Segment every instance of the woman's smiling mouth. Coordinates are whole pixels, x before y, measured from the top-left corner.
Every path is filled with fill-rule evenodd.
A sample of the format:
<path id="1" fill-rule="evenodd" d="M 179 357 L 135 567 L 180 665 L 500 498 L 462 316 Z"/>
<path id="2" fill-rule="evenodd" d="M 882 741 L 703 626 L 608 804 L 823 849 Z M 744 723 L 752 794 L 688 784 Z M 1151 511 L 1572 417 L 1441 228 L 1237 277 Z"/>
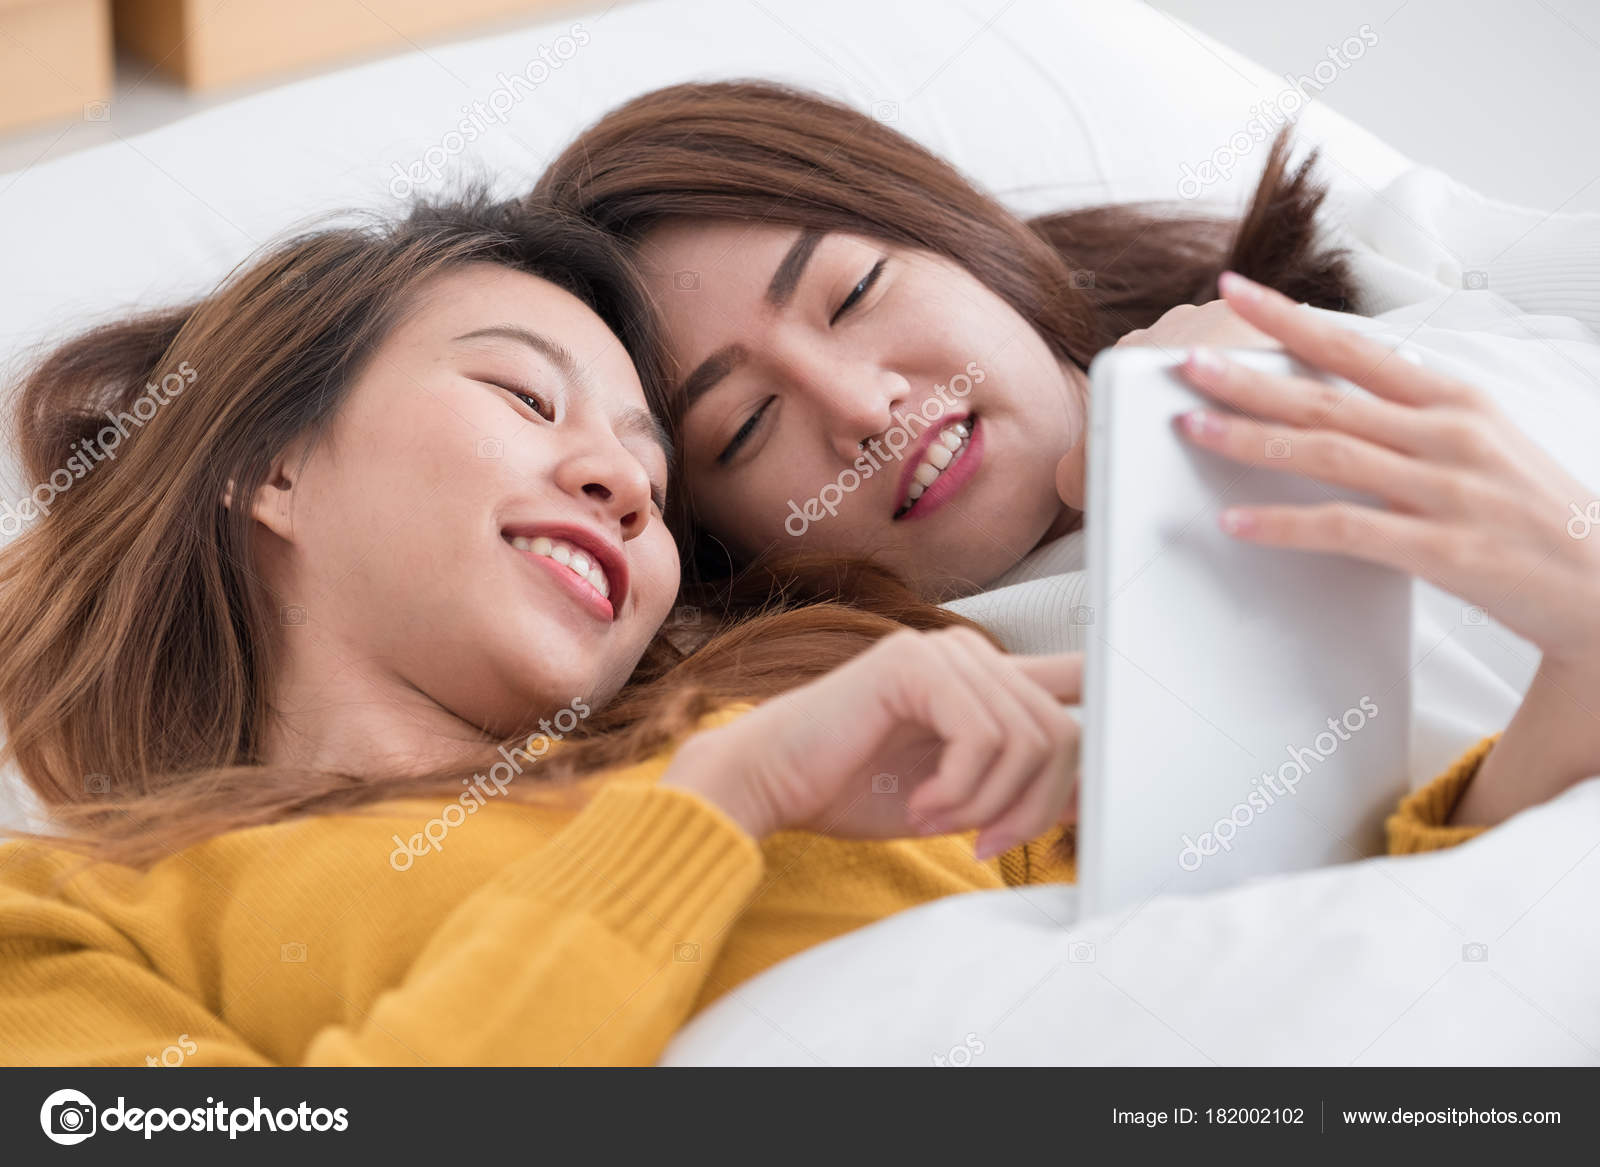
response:
<path id="1" fill-rule="evenodd" d="M 564 528 L 534 531 L 502 532 L 502 538 L 526 559 L 548 574 L 593 615 L 608 622 L 615 621 L 617 610 L 627 590 L 627 570 L 621 555 L 613 548 L 586 532 Z"/>
<path id="2" fill-rule="evenodd" d="M 901 504 L 892 517 L 893 521 L 914 519 L 930 514 L 961 489 L 977 470 L 981 456 L 981 439 L 976 414 L 949 420 L 937 430 L 931 430 L 920 443 L 915 463 L 909 461 L 901 479 Z"/>

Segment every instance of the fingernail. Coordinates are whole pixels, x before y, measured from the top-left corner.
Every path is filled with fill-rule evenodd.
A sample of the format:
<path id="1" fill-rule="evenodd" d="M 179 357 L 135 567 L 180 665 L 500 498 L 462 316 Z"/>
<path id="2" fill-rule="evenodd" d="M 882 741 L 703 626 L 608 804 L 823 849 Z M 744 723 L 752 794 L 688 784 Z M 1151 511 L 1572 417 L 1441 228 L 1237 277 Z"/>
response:
<path id="1" fill-rule="evenodd" d="M 1243 276 L 1233 271 L 1224 271 L 1219 278 L 1219 290 L 1226 296 L 1230 295 L 1236 299 L 1253 300 L 1259 298 L 1260 286 Z"/>
<path id="2" fill-rule="evenodd" d="M 1204 374 L 1209 377 L 1222 375 L 1227 365 L 1215 350 L 1205 347 L 1198 347 L 1191 350 L 1188 361 L 1189 366 L 1193 371 Z"/>
<path id="3" fill-rule="evenodd" d="M 1194 410 L 1181 415 L 1181 425 L 1190 436 L 1200 438 L 1216 437 L 1222 432 L 1223 426 L 1220 417 L 1202 410 Z"/>
<path id="4" fill-rule="evenodd" d="M 1235 508 L 1229 508 L 1223 512 L 1219 519 L 1219 524 L 1223 531 L 1231 535 L 1242 535 L 1250 533 L 1255 527 L 1255 518 L 1250 512 Z"/>

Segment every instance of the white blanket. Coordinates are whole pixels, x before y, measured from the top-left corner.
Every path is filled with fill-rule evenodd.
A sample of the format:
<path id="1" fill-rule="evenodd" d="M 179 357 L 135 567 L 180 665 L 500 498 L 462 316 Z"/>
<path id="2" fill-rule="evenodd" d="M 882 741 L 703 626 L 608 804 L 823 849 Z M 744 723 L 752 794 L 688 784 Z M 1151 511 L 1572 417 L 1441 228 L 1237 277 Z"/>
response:
<path id="1" fill-rule="evenodd" d="M 1114 933 L 1096 919 L 1078 920 L 1076 889 L 1059 885 L 961 895 L 915 909 L 800 954 L 729 993 L 683 1030 L 662 1059 L 666 1065 L 1347 1065 L 1600 1064 L 1600 996 L 1593 979 L 1600 962 L 1600 784 L 1597 778 L 1459 848 L 1422 857 L 1389 858 L 1256 882 L 1208 897 L 1156 899 Z"/>

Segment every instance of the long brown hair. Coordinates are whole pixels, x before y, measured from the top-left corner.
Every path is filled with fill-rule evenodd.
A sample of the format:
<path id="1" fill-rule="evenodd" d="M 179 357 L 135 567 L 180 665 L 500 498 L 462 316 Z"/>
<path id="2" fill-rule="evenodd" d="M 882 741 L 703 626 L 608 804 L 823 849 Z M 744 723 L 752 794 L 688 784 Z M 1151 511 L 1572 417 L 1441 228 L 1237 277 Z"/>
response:
<path id="1" fill-rule="evenodd" d="M 97 858 L 140 864 L 227 830 L 426 792 L 457 796 L 461 779 L 501 756 L 487 738 L 483 754 L 445 772 L 400 776 L 305 772 L 269 767 L 264 756 L 279 609 L 252 562 L 249 509 L 221 500 L 252 497 L 283 448 L 328 426 L 367 359 L 430 277 L 471 261 L 505 265 L 555 283 L 592 307 L 633 354 L 652 407 L 661 410 L 661 377 L 651 315 L 633 269 L 614 240 L 593 226 L 550 208 L 466 199 L 417 209 L 404 220 L 324 228 L 275 245 L 196 302 L 95 327 L 46 354 L 19 386 L 14 424 L 38 515 L 0 555 L 0 710 L 8 735 L 0 761 L 12 760 L 75 845 Z M 768 615 L 752 624 L 702 629 L 714 642 L 688 658 L 659 636 L 617 702 L 587 718 L 539 768 L 540 785 L 638 759 L 660 747 L 719 702 L 769 696 L 829 669 L 892 628 L 955 623 L 870 567 L 820 563 L 794 566 L 783 589 L 762 585 Z"/>
<path id="2" fill-rule="evenodd" d="M 537 183 L 533 197 L 572 211 L 633 245 L 662 222 L 685 218 L 757 221 L 819 231 L 844 231 L 938 254 L 962 265 L 1030 322 L 1056 355 L 1085 369 L 1096 353 L 1178 305 L 1217 299 L 1217 276 L 1231 268 L 1314 306 L 1348 311 L 1354 295 L 1342 254 L 1318 245 L 1315 214 L 1325 194 L 1312 177 L 1315 153 L 1291 172 L 1287 129 L 1275 140 L 1249 208 L 1241 219 L 1211 218 L 1160 205 L 1113 205 L 1058 212 L 1025 222 L 935 154 L 871 117 L 810 92 L 764 81 L 678 84 L 642 96 L 605 115 L 567 147 Z M 714 580 L 732 564 L 724 548 L 699 538 L 686 561 Z M 693 509 L 683 516 L 686 531 L 693 527 Z M 667 402 L 675 420 L 679 402 Z"/>

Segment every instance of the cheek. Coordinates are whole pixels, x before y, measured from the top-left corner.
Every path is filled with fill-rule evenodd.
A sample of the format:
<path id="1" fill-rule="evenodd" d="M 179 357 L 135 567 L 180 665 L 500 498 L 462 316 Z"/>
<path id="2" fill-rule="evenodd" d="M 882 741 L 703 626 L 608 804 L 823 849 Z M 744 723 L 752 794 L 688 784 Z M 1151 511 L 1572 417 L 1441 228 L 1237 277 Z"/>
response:
<path id="1" fill-rule="evenodd" d="M 807 496 L 800 485 L 809 480 L 803 467 L 794 456 L 783 450 L 764 453 L 757 465 L 746 470 L 734 481 L 719 475 L 690 479 L 689 494 L 695 499 L 699 524 L 710 533 L 727 542 L 739 553 L 749 555 L 765 547 L 777 533 L 781 534 L 784 515 L 788 509 L 783 499 L 792 498 L 802 504 Z"/>
<path id="2" fill-rule="evenodd" d="M 386 418 L 351 418 L 305 478 L 306 497 L 297 501 L 296 527 L 305 531 L 305 551 L 316 573 L 346 580 L 341 588 L 362 579 L 381 589 L 388 578 L 430 578 L 440 565 L 458 561 L 466 542 L 482 527 L 476 516 L 492 493 L 494 476 L 504 472 L 505 459 L 477 458 L 474 437 L 459 421 L 403 412 Z"/>
<path id="3" fill-rule="evenodd" d="M 663 527 L 654 545 L 643 559 L 649 590 L 641 609 L 654 628 L 663 623 L 677 596 L 681 581 L 681 569 L 675 545 Z"/>

